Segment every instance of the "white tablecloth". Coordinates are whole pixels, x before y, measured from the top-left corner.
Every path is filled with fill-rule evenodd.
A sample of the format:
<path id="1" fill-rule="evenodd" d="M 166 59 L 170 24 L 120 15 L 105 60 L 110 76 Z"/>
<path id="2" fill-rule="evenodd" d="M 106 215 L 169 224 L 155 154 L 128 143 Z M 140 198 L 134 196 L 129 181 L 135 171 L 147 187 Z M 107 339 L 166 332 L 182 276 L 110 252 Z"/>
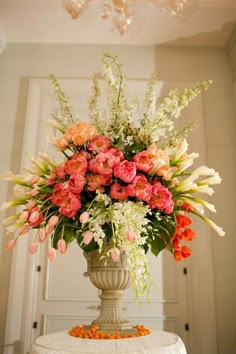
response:
<path id="1" fill-rule="evenodd" d="M 148 335 L 140 337 L 124 339 L 108 339 L 104 340 L 100 339 L 82 339 L 70 336 L 67 332 L 61 332 L 38 337 L 32 347 L 30 354 L 86 354 L 90 353 L 97 354 L 169 354 L 186 354 L 186 349 L 181 339 L 176 334 L 160 331 L 152 331 L 152 333 Z"/>

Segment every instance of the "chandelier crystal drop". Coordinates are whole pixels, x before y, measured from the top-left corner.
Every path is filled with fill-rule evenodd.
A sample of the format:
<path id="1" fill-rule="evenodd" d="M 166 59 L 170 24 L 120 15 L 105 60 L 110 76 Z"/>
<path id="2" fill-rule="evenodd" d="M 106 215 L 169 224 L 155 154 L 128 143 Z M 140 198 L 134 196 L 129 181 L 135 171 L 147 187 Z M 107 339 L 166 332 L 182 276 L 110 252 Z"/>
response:
<path id="1" fill-rule="evenodd" d="M 76 19 L 80 17 L 90 3 L 99 3 L 101 8 L 100 14 L 102 19 L 107 19 L 111 18 L 113 26 L 118 30 L 121 35 L 123 35 L 133 22 L 134 18 L 134 8 L 138 6 L 141 2 L 150 3 L 154 4 L 162 10 L 166 12 L 170 15 L 175 15 L 183 8 L 184 4 L 187 0 L 123 0 L 63 0 L 63 5 L 66 10 L 70 15 L 72 19 Z"/>

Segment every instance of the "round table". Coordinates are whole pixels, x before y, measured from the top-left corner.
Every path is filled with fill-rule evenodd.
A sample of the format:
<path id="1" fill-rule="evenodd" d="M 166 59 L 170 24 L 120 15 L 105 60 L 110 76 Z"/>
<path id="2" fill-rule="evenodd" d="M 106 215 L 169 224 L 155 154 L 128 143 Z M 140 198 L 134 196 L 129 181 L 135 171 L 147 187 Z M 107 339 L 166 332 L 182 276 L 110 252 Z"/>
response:
<path id="1" fill-rule="evenodd" d="M 67 332 L 61 332 L 38 337 L 32 347 L 30 354 L 86 354 L 90 353 L 97 354 L 186 354 L 186 350 L 183 342 L 176 334 L 160 331 L 152 331 L 152 333 L 148 335 L 140 337 L 123 339 L 82 339 L 70 336 Z"/>

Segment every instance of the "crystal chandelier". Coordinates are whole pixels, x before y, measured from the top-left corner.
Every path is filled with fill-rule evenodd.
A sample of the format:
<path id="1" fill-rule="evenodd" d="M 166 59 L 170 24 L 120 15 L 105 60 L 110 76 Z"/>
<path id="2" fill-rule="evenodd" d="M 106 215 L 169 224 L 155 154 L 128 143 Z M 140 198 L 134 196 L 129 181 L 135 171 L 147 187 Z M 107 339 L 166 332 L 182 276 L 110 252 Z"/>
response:
<path id="1" fill-rule="evenodd" d="M 112 18 L 112 22 L 115 28 L 117 28 L 122 36 L 126 30 L 132 23 L 134 19 L 134 12 L 133 14 L 134 7 L 142 0 L 136 1 L 138 0 L 63 0 L 63 5 L 70 15 L 72 19 L 77 19 L 85 10 L 89 4 L 95 2 L 100 3 L 101 9 L 101 13 L 100 11 L 101 18 L 106 19 Z M 170 15 L 176 15 L 178 11 L 182 9 L 184 4 L 188 0 L 143 0 L 143 3 L 152 3 L 169 14 Z"/>

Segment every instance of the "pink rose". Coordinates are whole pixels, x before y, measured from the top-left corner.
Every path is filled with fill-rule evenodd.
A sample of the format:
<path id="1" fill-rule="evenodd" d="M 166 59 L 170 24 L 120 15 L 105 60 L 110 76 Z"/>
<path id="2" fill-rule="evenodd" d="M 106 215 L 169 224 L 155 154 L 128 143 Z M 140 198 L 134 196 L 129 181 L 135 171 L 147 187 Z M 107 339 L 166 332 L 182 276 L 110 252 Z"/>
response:
<path id="1" fill-rule="evenodd" d="M 66 216 L 70 218 L 74 218 L 77 212 L 77 209 L 74 209 L 70 207 L 61 207 L 60 206 L 59 211 L 61 214 Z M 80 209 L 81 206 L 81 202 L 79 201 L 80 208 L 79 206 Z"/>
<path id="2" fill-rule="evenodd" d="M 128 198 L 128 194 L 125 186 L 120 185 L 119 183 L 116 183 L 111 185 L 110 194 L 111 192 L 111 197 L 114 199 L 123 200 Z"/>
<path id="3" fill-rule="evenodd" d="M 119 261 L 120 257 L 120 250 L 117 248 L 115 247 L 111 249 L 111 256 L 112 260 L 116 263 Z"/>
<path id="4" fill-rule="evenodd" d="M 121 162 L 114 167 L 114 176 L 121 179 L 123 181 L 127 183 L 131 183 L 134 178 L 136 174 L 136 167 L 134 162 L 130 162 L 126 160 L 125 160 Z"/>
<path id="5" fill-rule="evenodd" d="M 170 200 L 166 207 L 163 209 L 163 211 L 165 214 L 169 214 L 172 213 L 172 212 L 174 208 L 175 203 L 174 202 L 173 200 Z"/>
<path id="6" fill-rule="evenodd" d="M 86 245 L 90 243 L 94 236 L 92 232 L 90 231 L 86 231 L 83 235 L 83 243 Z"/>
<path id="7" fill-rule="evenodd" d="M 74 154 L 73 157 L 74 158 L 77 156 L 75 155 L 81 156 L 86 158 L 86 160 L 89 160 L 92 156 L 92 154 L 87 152 L 88 151 L 82 150 L 80 150 L 80 152 Z"/>
<path id="8" fill-rule="evenodd" d="M 56 256 L 56 249 L 54 248 L 50 248 L 48 251 L 48 257 L 51 262 L 53 262 L 55 260 Z"/>
<path id="9" fill-rule="evenodd" d="M 158 209 L 163 210 L 168 207 L 170 200 L 171 202 L 172 196 L 168 189 L 161 184 L 162 183 L 155 181 L 152 187 L 152 193 L 150 198 L 148 202 L 149 206 L 153 209 L 157 208 Z"/>
<path id="10" fill-rule="evenodd" d="M 65 254 L 67 249 L 67 245 L 64 239 L 60 239 L 57 244 L 58 251 L 62 254 L 64 255 Z"/>
<path id="11" fill-rule="evenodd" d="M 114 164 L 115 165 L 124 160 L 124 155 L 122 151 L 116 148 L 112 148 L 108 150 L 106 154 L 107 156 L 109 153 L 110 158 L 113 160 Z"/>
<path id="12" fill-rule="evenodd" d="M 54 173 L 55 172 L 56 177 L 61 178 L 59 179 L 64 179 L 67 173 L 66 173 L 65 169 L 65 165 L 64 163 L 60 165 L 55 169 Z"/>
<path id="13" fill-rule="evenodd" d="M 74 157 L 73 157 L 65 163 L 65 170 L 67 174 L 71 175 L 75 174 L 79 174 L 83 175 L 86 173 L 88 165 L 87 159 L 83 156 L 77 155 Z"/>
<path id="14" fill-rule="evenodd" d="M 85 211 L 85 212 L 82 213 L 79 218 L 81 224 L 83 224 L 87 222 L 89 218 L 89 213 Z"/>
<path id="15" fill-rule="evenodd" d="M 147 152 L 143 151 L 141 152 L 140 152 L 133 157 L 133 160 L 135 163 L 137 170 L 140 170 L 145 172 L 149 172 L 153 167 L 153 163 L 150 159 Z"/>
<path id="16" fill-rule="evenodd" d="M 78 194 L 83 191 L 86 180 L 84 176 L 76 173 L 76 174 L 71 175 L 70 179 L 69 180 L 69 188 L 72 193 L 77 194 Z"/>
<path id="17" fill-rule="evenodd" d="M 73 194 L 75 193 L 70 192 L 69 186 L 69 182 L 65 182 L 63 183 L 57 183 L 54 187 L 53 194 L 51 199 L 54 204 L 60 207 L 59 210 L 60 213 L 67 216 L 71 218 L 75 216 L 77 212 L 81 207 L 81 202 L 78 195 Z"/>
<path id="18" fill-rule="evenodd" d="M 109 155 L 110 154 L 100 153 L 95 157 L 95 158 L 89 161 L 89 170 L 94 174 L 99 174 L 105 176 L 111 176 L 113 171 L 114 163 L 114 162 Z"/>
<path id="19" fill-rule="evenodd" d="M 88 186 L 87 189 L 90 191 L 94 191 L 98 190 L 102 192 L 104 191 L 104 187 L 102 186 L 106 185 L 106 177 L 101 175 L 89 175 L 85 176 L 87 177 Z"/>
<path id="20" fill-rule="evenodd" d="M 135 196 L 137 199 L 145 201 L 148 201 L 150 198 L 152 190 L 152 186 L 148 181 L 146 177 L 142 175 L 137 175 L 132 182 L 132 183 L 127 186 L 127 192 L 129 196 Z"/>
<path id="21" fill-rule="evenodd" d="M 110 146 L 111 142 L 109 138 L 105 136 L 98 135 L 92 140 L 91 140 L 88 146 L 88 150 L 98 153 L 103 152 L 109 151 L 108 150 Z"/>

